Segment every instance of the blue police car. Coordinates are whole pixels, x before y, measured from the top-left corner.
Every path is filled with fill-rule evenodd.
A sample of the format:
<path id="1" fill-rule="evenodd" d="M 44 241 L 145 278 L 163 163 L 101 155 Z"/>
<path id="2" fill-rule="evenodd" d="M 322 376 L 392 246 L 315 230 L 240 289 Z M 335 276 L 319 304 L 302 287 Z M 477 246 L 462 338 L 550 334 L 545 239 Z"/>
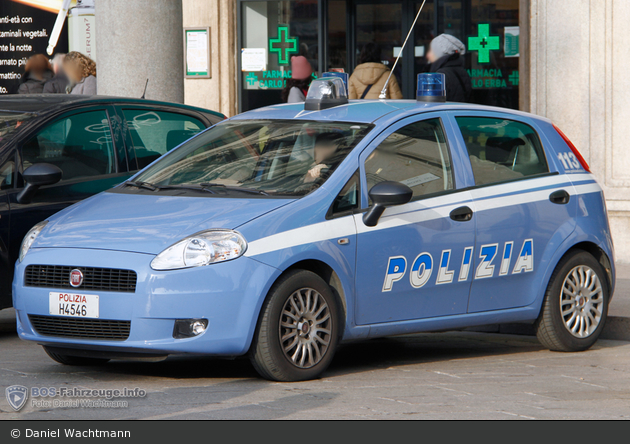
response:
<path id="1" fill-rule="evenodd" d="M 417 101 L 348 101 L 341 79 L 325 78 L 313 82 L 305 104 L 278 105 L 248 112 L 214 126 L 173 150 L 121 185 L 79 203 L 38 224 L 24 239 L 12 286 L 20 338 L 42 344 L 52 359 L 68 365 L 98 364 L 113 358 L 198 354 L 230 357 L 248 354 L 259 373 L 270 380 L 293 381 L 317 377 L 329 366 L 339 342 L 394 335 L 511 322 L 534 323 L 539 340 L 552 351 L 580 351 L 592 346 L 603 329 L 615 281 L 613 247 L 602 190 L 574 145 L 549 120 L 512 110 L 443 102 L 442 95 L 421 88 Z"/>

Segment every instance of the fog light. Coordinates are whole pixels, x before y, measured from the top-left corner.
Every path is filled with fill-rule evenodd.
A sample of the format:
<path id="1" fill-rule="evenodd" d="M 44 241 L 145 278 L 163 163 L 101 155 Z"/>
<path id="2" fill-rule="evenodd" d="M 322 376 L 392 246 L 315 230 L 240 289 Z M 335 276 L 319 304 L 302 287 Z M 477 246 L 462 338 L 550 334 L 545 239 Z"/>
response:
<path id="1" fill-rule="evenodd" d="M 176 320 L 174 326 L 173 337 L 177 339 L 194 337 L 199 335 L 203 333 L 206 329 L 208 325 L 208 320 L 204 319 L 186 319 L 182 320 Z"/>

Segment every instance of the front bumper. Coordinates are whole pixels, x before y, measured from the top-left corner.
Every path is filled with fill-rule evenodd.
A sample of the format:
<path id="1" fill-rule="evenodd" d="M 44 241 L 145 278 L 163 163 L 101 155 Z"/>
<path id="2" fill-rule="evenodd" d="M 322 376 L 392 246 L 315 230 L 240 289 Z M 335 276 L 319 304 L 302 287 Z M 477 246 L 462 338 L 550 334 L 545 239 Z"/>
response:
<path id="1" fill-rule="evenodd" d="M 104 250 L 78 249 L 45 249 L 30 250 L 23 262 L 16 264 L 13 286 L 13 301 L 17 314 L 17 328 L 20 338 L 55 347 L 110 352 L 112 356 L 128 353 L 157 355 L 176 354 L 197 354 L 221 356 L 237 356 L 246 353 L 249 348 L 262 303 L 271 283 L 278 273 L 276 269 L 246 257 L 223 263 L 189 269 L 157 272 L 149 268 L 154 255 Z M 49 295 L 50 291 L 60 291 L 99 295 L 99 319 L 130 321 L 130 331 L 127 340 L 88 339 L 68 338 L 38 334 L 28 317 L 32 315 L 49 316 Z M 137 271 L 136 293 L 122 293 L 92 290 L 28 287 L 24 285 L 24 269 L 30 264 L 127 269 Z M 175 319 L 208 319 L 208 326 L 205 332 L 193 338 L 173 339 Z"/>

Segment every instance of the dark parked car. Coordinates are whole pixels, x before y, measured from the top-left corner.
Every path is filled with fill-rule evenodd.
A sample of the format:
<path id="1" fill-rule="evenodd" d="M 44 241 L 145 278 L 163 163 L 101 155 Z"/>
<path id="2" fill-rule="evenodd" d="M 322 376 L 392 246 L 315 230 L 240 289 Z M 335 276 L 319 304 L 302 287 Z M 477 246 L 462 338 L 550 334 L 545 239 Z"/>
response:
<path id="1" fill-rule="evenodd" d="M 15 261 L 18 257 L 21 241 L 30 228 L 63 208 L 120 183 L 168 151 L 199 132 L 226 118 L 222 114 L 194 107 L 157 101 L 100 96 L 56 95 L 8 95 L 0 97 L 0 309 L 11 306 L 11 286 Z"/>

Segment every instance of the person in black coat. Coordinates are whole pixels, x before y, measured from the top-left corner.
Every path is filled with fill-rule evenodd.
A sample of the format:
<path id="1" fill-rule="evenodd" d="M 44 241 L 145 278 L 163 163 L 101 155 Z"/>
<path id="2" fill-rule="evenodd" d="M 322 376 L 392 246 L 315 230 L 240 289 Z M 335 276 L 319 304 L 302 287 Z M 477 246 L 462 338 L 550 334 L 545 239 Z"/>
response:
<path id="1" fill-rule="evenodd" d="M 427 58 L 430 63 L 430 71 L 445 74 L 447 101 L 458 102 L 470 102 L 472 94 L 472 83 L 464 64 L 464 60 L 463 56 L 466 50 L 464 44 L 452 35 L 442 34 L 432 40 Z"/>
<path id="2" fill-rule="evenodd" d="M 51 62 L 52 67 L 54 72 L 54 77 L 46 82 L 43 89 L 43 93 L 50 94 L 65 94 L 69 81 L 63 69 L 63 61 L 65 57 L 65 54 L 59 53 L 54 56 Z"/>
<path id="3" fill-rule="evenodd" d="M 41 94 L 47 81 L 53 78 L 53 74 L 52 67 L 49 62 L 47 57 L 43 54 L 35 54 L 29 58 L 25 66 L 25 71 L 20 80 L 20 84 L 18 90 L 18 94 Z"/>

